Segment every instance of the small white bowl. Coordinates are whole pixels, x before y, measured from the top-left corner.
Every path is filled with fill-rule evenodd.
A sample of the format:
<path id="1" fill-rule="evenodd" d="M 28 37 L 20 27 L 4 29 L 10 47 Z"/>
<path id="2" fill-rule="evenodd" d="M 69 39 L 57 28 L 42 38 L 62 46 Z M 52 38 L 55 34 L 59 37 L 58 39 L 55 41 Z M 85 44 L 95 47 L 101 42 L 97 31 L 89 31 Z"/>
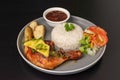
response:
<path id="1" fill-rule="evenodd" d="M 67 9 L 59 7 L 51 7 L 53 8 L 49 8 L 43 12 L 43 17 L 51 27 L 54 27 L 58 25 L 59 24 L 66 22 L 70 17 L 70 13 Z M 64 12 L 67 16 L 67 18 L 65 20 L 61 21 L 52 21 L 46 18 L 46 16 L 49 12 L 53 12 L 51 11 L 60 11 Z"/>

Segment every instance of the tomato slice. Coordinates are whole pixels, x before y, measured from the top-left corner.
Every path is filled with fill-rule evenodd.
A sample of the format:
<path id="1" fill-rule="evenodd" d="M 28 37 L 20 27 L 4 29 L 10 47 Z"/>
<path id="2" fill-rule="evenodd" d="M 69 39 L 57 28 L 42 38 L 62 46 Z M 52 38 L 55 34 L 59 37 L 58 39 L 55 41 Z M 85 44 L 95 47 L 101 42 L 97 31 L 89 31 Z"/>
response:
<path id="1" fill-rule="evenodd" d="M 108 41 L 107 32 L 103 29 L 97 26 L 92 26 L 87 29 L 90 30 L 96 35 L 94 36 L 92 36 L 92 42 L 98 46 L 102 46 L 106 45 Z"/>

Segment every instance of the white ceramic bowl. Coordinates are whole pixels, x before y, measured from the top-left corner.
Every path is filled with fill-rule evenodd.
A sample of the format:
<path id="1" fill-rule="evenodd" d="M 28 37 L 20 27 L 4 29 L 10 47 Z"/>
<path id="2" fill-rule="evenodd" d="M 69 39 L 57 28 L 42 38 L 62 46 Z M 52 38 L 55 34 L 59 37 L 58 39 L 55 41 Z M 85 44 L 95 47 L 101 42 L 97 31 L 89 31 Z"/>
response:
<path id="1" fill-rule="evenodd" d="M 47 22 L 50 26 L 54 27 L 59 24 L 66 22 L 70 17 L 70 13 L 67 9 L 59 7 L 51 7 L 53 8 L 49 8 L 43 12 L 43 17 Z M 67 16 L 67 18 L 65 20 L 61 21 L 52 21 L 47 19 L 46 16 L 49 12 L 53 12 L 51 11 L 60 11 L 64 12 Z"/>

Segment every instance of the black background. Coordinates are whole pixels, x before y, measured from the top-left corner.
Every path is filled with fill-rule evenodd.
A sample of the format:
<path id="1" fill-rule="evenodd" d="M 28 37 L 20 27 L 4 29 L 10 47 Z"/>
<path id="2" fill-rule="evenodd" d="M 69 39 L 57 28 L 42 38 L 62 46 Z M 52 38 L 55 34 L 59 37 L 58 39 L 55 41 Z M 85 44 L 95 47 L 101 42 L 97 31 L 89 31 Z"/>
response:
<path id="1" fill-rule="evenodd" d="M 120 31 L 119 33 L 120 25 L 120 0 L 15 0 L 3 1 L 1 0 L 0 3 L 0 80 L 120 80 L 120 49 L 119 51 L 120 45 Z M 25 25 L 29 22 L 37 18 L 41 17 L 44 10 L 50 7 L 54 7 L 55 6 L 63 7 L 69 10 L 72 15 L 78 16 L 89 20 L 97 25 L 101 26 L 102 27 L 108 32 L 109 40 L 105 53 L 102 58 L 99 62 L 89 69 L 80 73 L 71 75 L 61 76 L 47 74 L 36 70 L 29 66 L 21 57 L 18 52 L 16 45 L 16 40 L 19 32 L 23 27 Z"/>

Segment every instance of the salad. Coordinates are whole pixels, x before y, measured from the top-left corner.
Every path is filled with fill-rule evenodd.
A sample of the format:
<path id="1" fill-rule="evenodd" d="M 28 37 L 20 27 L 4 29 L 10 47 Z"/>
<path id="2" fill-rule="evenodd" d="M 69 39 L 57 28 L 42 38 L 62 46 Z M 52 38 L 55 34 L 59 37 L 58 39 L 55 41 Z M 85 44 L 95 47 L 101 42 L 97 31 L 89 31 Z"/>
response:
<path id="1" fill-rule="evenodd" d="M 96 51 L 101 47 L 105 46 L 106 45 L 108 41 L 107 32 L 103 29 L 101 27 L 95 26 L 90 26 L 89 28 L 85 29 L 82 40 L 80 40 L 80 43 L 81 45 L 79 49 L 80 51 L 86 54 L 93 55 L 91 56 L 95 55 Z"/>

